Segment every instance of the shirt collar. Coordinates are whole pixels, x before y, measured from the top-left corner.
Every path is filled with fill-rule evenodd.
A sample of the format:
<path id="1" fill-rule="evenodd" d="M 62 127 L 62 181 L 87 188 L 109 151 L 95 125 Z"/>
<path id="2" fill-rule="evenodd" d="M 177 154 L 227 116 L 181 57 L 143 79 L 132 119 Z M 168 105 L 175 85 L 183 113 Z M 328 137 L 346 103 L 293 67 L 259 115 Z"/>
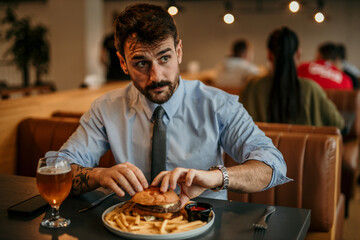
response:
<path id="1" fill-rule="evenodd" d="M 179 79 L 179 84 L 177 88 L 171 97 L 168 101 L 162 104 L 160 104 L 154 103 L 149 100 L 141 93 L 136 89 L 139 95 L 140 100 L 143 106 L 145 113 L 150 121 L 151 121 L 152 116 L 154 111 L 157 106 L 161 105 L 164 109 L 166 114 L 165 113 L 166 118 L 164 120 L 165 124 L 170 121 L 175 114 L 179 107 L 182 101 L 184 94 L 184 85 L 183 81 L 180 76 Z"/>

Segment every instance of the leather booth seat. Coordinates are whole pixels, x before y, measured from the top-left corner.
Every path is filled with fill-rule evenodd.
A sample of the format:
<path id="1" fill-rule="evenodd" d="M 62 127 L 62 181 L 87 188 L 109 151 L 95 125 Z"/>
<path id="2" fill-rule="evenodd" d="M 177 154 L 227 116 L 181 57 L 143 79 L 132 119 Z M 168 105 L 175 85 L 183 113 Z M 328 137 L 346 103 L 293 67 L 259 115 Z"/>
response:
<path id="1" fill-rule="evenodd" d="M 261 123 L 256 124 L 264 131 L 267 136 L 271 138 L 274 144 L 282 153 L 288 168 L 287 176 L 295 181 L 261 192 L 248 194 L 229 191 L 228 196 L 230 200 L 301 208 L 311 209 L 311 224 L 306 239 L 341 239 L 343 230 L 344 218 L 344 195 L 340 193 L 341 161 L 340 155 L 341 137 L 339 130 L 334 127 L 316 127 L 300 125 Z M 225 166 L 233 166 L 237 164 L 231 157 L 225 154 Z"/>
<path id="2" fill-rule="evenodd" d="M 83 114 L 82 112 L 66 111 L 56 111 L 52 113 L 52 117 L 56 117 L 69 118 L 76 118 L 80 119 Z"/>
<path id="3" fill-rule="evenodd" d="M 271 131 L 264 130 L 283 154 L 288 166 L 288 176 L 295 181 L 258 193 L 246 194 L 229 192 L 229 199 L 258 203 L 311 209 L 311 223 L 307 239 L 341 239 L 344 210 L 344 198 L 340 195 L 339 186 L 340 171 L 339 148 L 340 137 L 335 134 L 318 134 L 298 132 L 294 133 L 286 131 L 272 129 Z M 35 176 L 38 159 L 50 150 L 58 150 L 79 125 L 78 118 L 51 117 L 53 118 L 31 118 L 25 119 L 18 125 L 17 174 L 28 176 Z M 110 150 L 100 159 L 100 166 L 107 167 L 112 166 L 115 162 L 112 154 Z M 227 166 L 231 166 L 234 162 L 229 157 L 225 159 Z"/>
<path id="4" fill-rule="evenodd" d="M 325 92 L 330 100 L 333 101 L 339 111 L 344 117 L 345 121 L 348 126 L 348 133 L 343 136 L 342 166 L 342 178 L 341 191 L 345 194 L 346 202 L 346 211 L 345 215 L 348 216 L 348 209 L 349 201 L 355 196 L 356 186 L 356 180 L 359 174 L 359 165 L 360 163 L 359 158 L 360 150 L 359 146 L 360 142 L 360 90 L 326 90 Z"/>
<path id="5" fill-rule="evenodd" d="M 22 120 L 18 126 L 17 137 L 17 151 L 16 174 L 19 175 L 35 177 L 38 159 L 43 157 L 47 151 L 57 151 L 66 141 L 76 129 L 79 125 L 79 119 L 75 118 L 29 118 Z M 104 154 L 100 160 L 99 166 L 103 166 L 106 167 L 114 165 L 115 161 L 112 154 L 111 150 L 110 150 Z"/>

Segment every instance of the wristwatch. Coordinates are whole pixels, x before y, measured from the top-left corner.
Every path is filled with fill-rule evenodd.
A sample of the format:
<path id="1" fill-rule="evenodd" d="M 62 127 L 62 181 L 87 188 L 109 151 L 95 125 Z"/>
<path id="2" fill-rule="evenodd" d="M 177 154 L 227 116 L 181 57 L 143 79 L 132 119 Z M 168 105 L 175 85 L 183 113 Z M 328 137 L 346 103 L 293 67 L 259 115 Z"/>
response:
<path id="1" fill-rule="evenodd" d="M 229 185 L 229 175 L 227 170 L 225 166 L 221 165 L 216 165 L 218 166 L 213 166 L 209 168 L 209 171 L 214 170 L 220 170 L 222 172 L 223 178 L 223 185 L 219 187 L 215 188 L 211 188 L 212 191 L 218 191 L 227 189 Z"/>

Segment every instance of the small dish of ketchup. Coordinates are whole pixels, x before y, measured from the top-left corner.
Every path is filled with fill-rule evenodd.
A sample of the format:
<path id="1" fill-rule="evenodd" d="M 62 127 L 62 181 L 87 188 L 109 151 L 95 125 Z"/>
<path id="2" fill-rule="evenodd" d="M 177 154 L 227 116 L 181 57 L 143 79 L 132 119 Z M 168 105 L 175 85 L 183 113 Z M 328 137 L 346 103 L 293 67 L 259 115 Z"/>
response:
<path id="1" fill-rule="evenodd" d="M 197 206 L 193 206 L 189 209 L 192 211 L 201 211 L 206 210 L 206 208 Z"/>
<path id="2" fill-rule="evenodd" d="M 208 222 L 209 221 L 209 217 L 212 210 L 212 205 L 209 204 L 204 202 L 194 202 L 187 204 L 185 207 L 188 217 L 188 221 L 190 222 L 198 220 L 200 220 L 204 222 Z"/>

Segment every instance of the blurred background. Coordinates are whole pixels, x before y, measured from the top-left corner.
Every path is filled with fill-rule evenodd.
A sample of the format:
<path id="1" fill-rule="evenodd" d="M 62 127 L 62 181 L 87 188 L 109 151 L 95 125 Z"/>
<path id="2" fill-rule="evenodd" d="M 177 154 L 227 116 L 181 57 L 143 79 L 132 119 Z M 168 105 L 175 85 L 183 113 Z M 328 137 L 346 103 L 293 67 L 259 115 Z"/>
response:
<path id="1" fill-rule="evenodd" d="M 360 17 L 359 13 L 360 1 L 352 0 L 328 0 L 298 1 L 300 9 L 296 12 L 292 12 L 289 8 L 290 1 L 284 0 L 249 0 L 245 1 L 235 0 L 230 1 L 222 0 L 189 0 L 137 1 L 107 0 L 0 0 L 0 18 L 2 22 L 0 26 L 0 83 L 10 86 L 18 86 L 23 84 L 22 72 L 14 62 L 14 54 L 7 53 L 14 40 L 6 40 L 6 33 L 12 25 L 3 21 L 7 16 L 7 10 L 9 5 L 18 20 L 27 19 L 31 27 L 43 26 L 46 31 L 42 38 L 48 43 L 48 62 L 44 65 L 46 71 L 42 71 L 40 81 L 44 83 L 53 83 L 57 90 L 64 90 L 78 88 L 87 79 L 94 77 L 93 81 L 104 82 L 106 69 L 100 60 L 101 50 L 105 36 L 112 32 L 113 13 L 122 11 L 128 4 L 139 2 L 148 2 L 160 5 L 166 8 L 173 5 L 178 7 L 178 12 L 174 17 L 180 32 L 180 37 L 183 41 L 184 56 L 180 71 L 187 72 L 189 67 L 195 67 L 195 71 L 203 71 L 213 68 L 220 59 L 230 54 L 230 47 L 234 40 L 240 38 L 245 38 L 253 44 L 254 54 L 254 64 L 267 67 L 266 44 L 267 37 L 272 30 L 281 26 L 287 26 L 292 29 L 298 34 L 302 51 L 301 61 L 314 60 L 318 45 L 326 41 L 331 41 L 344 44 L 347 49 L 347 59 L 356 65 L 360 66 Z M 36 67 L 30 63 L 29 70 L 29 85 L 35 85 L 38 79 Z M 314 14 L 321 10 L 325 18 L 323 22 L 319 23 L 315 21 Z M 226 13 L 231 13 L 234 21 L 230 24 L 225 23 L 223 18 Z"/>

